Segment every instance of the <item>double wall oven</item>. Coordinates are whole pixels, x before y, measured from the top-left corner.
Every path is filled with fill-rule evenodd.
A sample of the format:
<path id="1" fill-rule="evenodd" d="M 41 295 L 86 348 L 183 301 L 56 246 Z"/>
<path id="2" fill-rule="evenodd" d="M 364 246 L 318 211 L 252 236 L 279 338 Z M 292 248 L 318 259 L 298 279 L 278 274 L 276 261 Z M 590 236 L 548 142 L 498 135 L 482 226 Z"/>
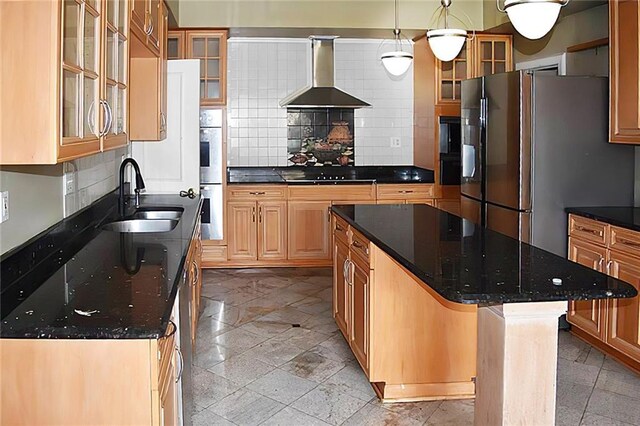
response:
<path id="1" fill-rule="evenodd" d="M 201 214 L 202 230 L 202 240 L 223 240 L 223 214 L 224 210 L 223 197 L 223 172 L 224 168 L 223 161 L 223 110 L 211 108 L 202 108 L 200 112 L 200 192 L 203 199 L 203 205 Z"/>

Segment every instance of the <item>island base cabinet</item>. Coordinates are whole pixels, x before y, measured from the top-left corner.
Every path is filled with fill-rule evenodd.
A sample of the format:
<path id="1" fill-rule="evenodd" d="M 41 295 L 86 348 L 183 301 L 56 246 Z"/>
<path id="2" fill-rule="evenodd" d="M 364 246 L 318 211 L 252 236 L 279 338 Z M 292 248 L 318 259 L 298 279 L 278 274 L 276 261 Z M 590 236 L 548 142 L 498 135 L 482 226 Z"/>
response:
<path id="1" fill-rule="evenodd" d="M 349 336 L 349 342 L 354 355 L 367 375 L 369 372 L 369 304 L 370 282 L 370 272 L 369 265 L 359 260 L 354 256 L 351 263 L 350 292 L 351 307 L 352 311 L 351 316 L 351 324 Z"/>
<path id="2" fill-rule="evenodd" d="M 331 255 L 330 246 L 330 212 L 331 202 L 319 201 L 304 202 L 296 201 L 290 201 L 288 204 L 289 215 L 288 230 L 288 259 L 293 260 L 303 260 L 307 259 L 322 260 L 329 260 Z"/>
<path id="3" fill-rule="evenodd" d="M 350 316 L 348 310 L 350 304 L 347 280 L 348 274 L 347 270 L 349 266 L 349 250 L 347 245 L 337 239 L 334 248 L 334 253 L 333 260 L 334 264 L 333 268 L 334 272 L 333 277 L 333 315 L 337 325 L 345 339 L 349 340 L 349 325 L 348 320 Z"/>

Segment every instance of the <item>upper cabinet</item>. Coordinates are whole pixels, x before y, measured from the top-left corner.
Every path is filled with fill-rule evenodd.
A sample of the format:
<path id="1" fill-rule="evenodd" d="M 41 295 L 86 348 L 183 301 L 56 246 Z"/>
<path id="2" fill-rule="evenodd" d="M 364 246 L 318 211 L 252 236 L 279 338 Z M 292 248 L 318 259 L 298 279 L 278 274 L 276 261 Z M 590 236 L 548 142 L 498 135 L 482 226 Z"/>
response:
<path id="1" fill-rule="evenodd" d="M 200 59 L 200 93 L 201 105 L 222 105 L 226 104 L 226 55 L 227 31 L 221 30 L 209 31 L 186 31 L 187 54 L 186 58 L 191 59 Z"/>
<path id="2" fill-rule="evenodd" d="M 125 145 L 128 141 L 127 105 L 128 101 L 128 37 L 129 1 L 62 0 L 46 2 L 0 2 L 0 14 L 2 21 L 0 28 L 0 48 L 4 63 L 12 65 L 0 68 L 0 160 L 0 164 L 53 164 Z"/>
<path id="3" fill-rule="evenodd" d="M 512 46 L 512 35 L 482 34 L 476 33 L 473 38 L 468 40 L 458 56 L 450 62 L 443 62 L 436 59 L 436 104 L 460 103 L 462 80 L 487 75 L 509 71 L 513 71 Z"/>
<path id="4" fill-rule="evenodd" d="M 167 57 L 169 60 L 180 59 L 186 59 L 185 46 L 185 32 L 178 30 L 176 31 L 168 31 L 167 42 L 167 51 L 168 49 Z"/>
<path id="5" fill-rule="evenodd" d="M 162 29 L 163 12 L 161 7 L 163 0 L 131 0 L 132 4 L 131 9 L 131 31 L 145 44 L 155 53 L 159 55 Z"/>
<path id="6" fill-rule="evenodd" d="M 609 140 L 613 143 L 640 144 L 640 43 L 639 39 L 640 27 L 640 0 L 609 0 L 609 6 L 610 80 L 610 131 Z"/>

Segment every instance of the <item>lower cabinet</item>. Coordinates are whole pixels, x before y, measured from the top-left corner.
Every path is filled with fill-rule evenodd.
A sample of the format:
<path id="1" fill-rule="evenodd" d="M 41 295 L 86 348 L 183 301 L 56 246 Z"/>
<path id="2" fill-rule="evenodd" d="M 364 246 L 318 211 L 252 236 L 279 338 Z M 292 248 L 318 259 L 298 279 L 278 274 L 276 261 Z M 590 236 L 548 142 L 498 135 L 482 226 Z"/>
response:
<path id="1" fill-rule="evenodd" d="M 369 371 L 369 317 L 370 271 L 369 264 L 361 260 L 356 256 L 351 256 L 350 266 L 351 267 L 349 280 L 351 316 L 351 325 L 349 335 L 349 343 L 356 358 L 367 375 Z"/>
<path id="2" fill-rule="evenodd" d="M 327 260 L 331 258 L 330 243 L 330 212 L 331 202 L 327 201 L 289 201 L 288 206 L 289 221 L 288 222 L 288 259 L 293 260 L 305 260 L 309 259 L 320 260 Z"/>
<path id="3" fill-rule="evenodd" d="M 576 334 L 640 373 L 640 295 L 633 298 L 570 302 L 567 319 L 573 326 Z M 632 231 L 574 215 L 569 215 L 569 259 L 588 267 L 629 283 L 640 291 L 640 249 L 638 245 L 640 238 L 640 232 Z"/>
<path id="4" fill-rule="evenodd" d="M 287 214 L 285 201 L 239 201 L 227 203 L 228 239 L 228 259 L 233 260 L 244 260 L 248 261 L 265 260 L 277 260 L 286 259 Z"/>
<path id="5" fill-rule="evenodd" d="M 606 342 L 613 347 L 622 353 L 640 362 L 640 295 L 634 298 L 628 299 L 611 299 L 608 312 L 608 326 Z M 631 284 L 640 292 L 640 258 L 630 256 L 611 250 L 609 256 L 610 261 L 609 272 L 613 277 L 620 279 Z"/>
<path id="6" fill-rule="evenodd" d="M 336 239 L 334 250 L 333 262 L 334 266 L 333 283 L 333 315 L 338 327 L 346 339 L 349 339 L 350 321 L 349 307 L 350 308 L 348 277 L 349 259 L 349 249 L 346 244 Z"/>
<path id="7" fill-rule="evenodd" d="M 567 317 L 568 321 L 595 337 L 604 339 L 605 322 L 606 314 L 606 301 L 596 300 L 588 300 L 586 301 L 574 301 L 570 302 Z M 603 272 L 606 256 L 606 248 L 602 247 L 573 238 L 569 238 L 569 259 L 584 266 Z"/>

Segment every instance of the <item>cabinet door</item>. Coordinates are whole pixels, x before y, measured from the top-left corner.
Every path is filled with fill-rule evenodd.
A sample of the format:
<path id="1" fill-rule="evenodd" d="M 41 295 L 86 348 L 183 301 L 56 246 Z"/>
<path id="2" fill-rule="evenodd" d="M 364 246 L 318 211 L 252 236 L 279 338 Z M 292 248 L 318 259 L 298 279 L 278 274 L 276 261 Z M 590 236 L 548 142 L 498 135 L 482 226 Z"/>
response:
<path id="1" fill-rule="evenodd" d="M 169 60 L 178 59 L 186 59 L 185 50 L 185 33 L 182 31 L 168 31 L 167 40 L 167 57 Z"/>
<path id="2" fill-rule="evenodd" d="M 104 51 L 104 67 L 105 73 L 104 84 L 101 89 L 106 115 L 106 120 L 102 145 L 103 151 L 123 146 L 128 143 L 128 83 L 129 55 L 127 33 L 128 35 L 128 1 L 106 1 L 105 5 L 106 9 L 106 23 Z"/>
<path id="3" fill-rule="evenodd" d="M 287 237 L 286 239 L 287 227 L 287 202 L 258 202 L 258 260 L 269 260 L 286 259 L 287 254 L 286 247 Z"/>
<path id="4" fill-rule="evenodd" d="M 369 266 L 353 257 L 351 257 L 351 283 L 350 287 L 351 313 L 351 324 L 349 336 L 349 340 L 353 353 L 367 375 L 369 370 L 369 311 L 370 273 Z"/>
<path id="5" fill-rule="evenodd" d="M 474 41 L 474 77 L 479 77 L 499 73 L 507 72 L 513 70 L 512 53 L 512 39 L 510 35 L 476 34 Z"/>
<path id="6" fill-rule="evenodd" d="M 640 19 L 640 0 L 609 0 L 610 79 L 610 133 L 609 140 L 613 143 L 640 143 Z"/>
<path id="7" fill-rule="evenodd" d="M 333 316 L 339 329 L 347 340 L 349 339 L 349 290 L 348 279 L 349 275 L 348 271 L 349 265 L 349 251 L 348 246 L 336 238 L 334 246 L 333 261 Z"/>
<path id="8" fill-rule="evenodd" d="M 438 104 L 456 103 L 460 103 L 461 95 L 461 81 L 471 77 L 472 73 L 471 61 L 472 53 L 471 43 L 468 40 L 458 56 L 451 61 L 447 62 L 443 62 L 436 59 L 436 74 L 437 78 L 436 87 Z"/>
<path id="9" fill-rule="evenodd" d="M 132 29 L 136 30 L 141 34 L 145 34 L 147 30 L 147 24 L 148 6 L 149 0 L 131 0 L 131 19 Z"/>
<path id="10" fill-rule="evenodd" d="M 99 84 L 101 76 L 100 60 L 101 12 L 88 5 L 76 0 L 66 0 L 61 2 L 62 14 L 62 35 L 61 104 L 60 125 L 61 137 L 58 153 L 59 160 L 67 159 L 100 152 L 100 123 L 104 116 L 100 114 L 100 88 Z"/>
<path id="11" fill-rule="evenodd" d="M 179 363 L 177 352 L 177 347 L 174 348 L 171 364 L 172 364 L 167 383 L 164 393 L 163 399 L 161 403 L 162 415 L 162 420 L 161 424 L 167 426 L 178 425 L 178 392 L 176 380 L 178 372 L 177 369 L 182 368 Z"/>
<path id="12" fill-rule="evenodd" d="M 200 78 L 200 93 L 201 105 L 221 105 L 226 103 L 226 41 L 227 35 L 226 31 L 189 31 L 187 34 L 187 57 L 190 59 L 200 59 L 200 65 L 201 69 Z"/>
<path id="13" fill-rule="evenodd" d="M 613 299 L 609 301 L 609 318 L 608 331 L 606 339 L 607 343 L 635 360 L 640 362 L 640 296 L 627 299 Z M 613 250 L 610 253 L 610 264 L 609 271 L 610 275 L 629 283 L 640 291 L 640 258 L 625 255 Z"/>
<path id="14" fill-rule="evenodd" d="M 305 260 L 314 259 L 321 260 L 330 259 L 331 254 L 330 247 L 330 202 L 304 202 L 290 201 L 288 205 L 288 259 L 293 260 L 303 259 Z"/>
<path id="15" fill-rule="evenodd" d="M 231 202 L 227 204 L 227 214 L 229 238 L 228 247 L 228 258 L 231 260 L 257 260 L 257 255 L 256 202 Z"/>
<path id="16" fill-rule="evenodd" d="M 567 317 L 567 320 L 584 331 L 600 339 L 604 339 L 604 327 L 606 312 L 606 302 L 599 300 L 590 300 L 588 301 L 570 301 Z M 603 272 L 606 254 L 606 249 L 574 238 L 569 238 L 569 259 L 584 266 Z"/>
<path id="17" fill-rule="evenodd" d="M 149 9 L 149 19 L 148 23 L 149 31 L 149 41 L 152 47 L 159 49 L 160 47 L 160 37 L 162 29 L 162 23 L 163 17 L 162 8 L 159 0 L 150 0 Z"/>

